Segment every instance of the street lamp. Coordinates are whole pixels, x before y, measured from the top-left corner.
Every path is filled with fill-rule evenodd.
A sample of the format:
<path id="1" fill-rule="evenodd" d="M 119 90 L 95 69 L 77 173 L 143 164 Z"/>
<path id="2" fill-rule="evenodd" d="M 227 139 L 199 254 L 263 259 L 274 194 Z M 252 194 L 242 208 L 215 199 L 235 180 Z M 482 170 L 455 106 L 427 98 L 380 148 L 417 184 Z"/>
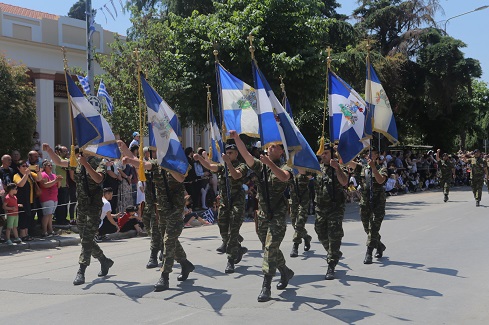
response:
<path id="1" fill-rule="evenodd" d="M 489 8 L 489 5 L 484 5 L 486 6 L 482 6 L 475 9 L 458 15 L 451 17 L 446 20 L 445 19 L 444 27 L 444 31 L 446 35 L 446 29 L 448 21 L 455 18 L 468 14 L 474 12 L 482 10 Z"/>

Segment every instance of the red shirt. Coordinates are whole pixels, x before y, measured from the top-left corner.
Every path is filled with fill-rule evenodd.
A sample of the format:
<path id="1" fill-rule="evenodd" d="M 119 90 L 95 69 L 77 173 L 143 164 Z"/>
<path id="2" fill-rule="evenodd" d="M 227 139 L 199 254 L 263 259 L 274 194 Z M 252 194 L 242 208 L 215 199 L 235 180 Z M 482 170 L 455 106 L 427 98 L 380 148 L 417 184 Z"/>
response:
<path id="1" fill-rule="evenodd" d="M 5 203 L 7 207 L 12 208 L 12 207 L 16 209 L 15 210 L 6 212 L 7 212 L 7 215 L 18 215 L 18 203 L 17 198 L 15 195 L 11 196 L 8 194 L 7 194 L 4 199 L 4 203 Z"/>
<path id="2" fill-rule="evenodd" d="M 123 216 L 119 218 L 117 222 L 118 222 L 119 229 L 120 228 L 122 228 L 129 220 L 131 216 L 130 214 L 126 212 Z"/>

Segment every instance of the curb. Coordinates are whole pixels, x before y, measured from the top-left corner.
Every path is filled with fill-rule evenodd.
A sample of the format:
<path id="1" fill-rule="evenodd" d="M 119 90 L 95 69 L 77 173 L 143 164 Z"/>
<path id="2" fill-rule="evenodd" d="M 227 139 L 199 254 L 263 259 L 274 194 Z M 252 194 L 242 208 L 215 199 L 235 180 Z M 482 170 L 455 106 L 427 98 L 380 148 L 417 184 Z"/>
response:
<path id="1" fill-rule="evenodd" d="M 13 252 L 31 249 L 34 250 L 50 249 L 59 247 L 70 246 L 77 246 L 80 242 L 80 237 L 73 237 L 62 237 L 53 239 L 41 240 L 36 240 L 29 242 L 25 242 L 21 244 L 10 245 L 2 244 L 0 246 L 0 253 L 7 252 Z"/>

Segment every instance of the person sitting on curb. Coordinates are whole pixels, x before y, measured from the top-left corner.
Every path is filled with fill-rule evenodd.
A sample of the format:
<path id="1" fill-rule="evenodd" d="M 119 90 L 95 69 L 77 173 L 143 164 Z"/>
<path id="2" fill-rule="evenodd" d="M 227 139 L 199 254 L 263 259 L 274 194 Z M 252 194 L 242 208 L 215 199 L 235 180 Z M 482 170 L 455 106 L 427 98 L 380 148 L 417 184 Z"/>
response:
<path id="1" fill-rule="evenodd" d="M 118 214 L 112 214 L 112 209 L 110 201 L 112 200 L 113 196 L 113 190 L 111 187 L 103 188 L 103 196 L 102 200 L 104 204 L 102 208 L 102 212 L 100 218 L 100 222 L 98 231 L 98 235 L 94 238 L 97 242 L 111 239 L 106 235 L 109 234 L 119 232 L 120 229 L 116 219 L 123 214 L 122 213 Z"/>
<path id="2" fill-rule="evenodd" d="M 203 225 L 210 225 L 212 224 L 200 217 L 197 213 L 193 212 L 191 208 L 192 204 L 191 198 L 190 195 L 186 195 L 188 196 L 185 196 L 185 203 L 183 219 L 184 219 L 184 228 L 189 228 L 193 227 L 191 224 L 192 221 L 197 220 Z"/>
<path id="3" fill-rule="evenodd" d="M 127 212 L 123 216 L 118 219 L 118 225 L 121 232 L 126 232 L 130 230 L 136 230 L 139 237 L 140 236 L 146 236 L 146 233 L 142 230 L 143 225 L 141 217 L 137 215 L 137 208 L 134 206 L 128 206 L 125 211 Z"/>

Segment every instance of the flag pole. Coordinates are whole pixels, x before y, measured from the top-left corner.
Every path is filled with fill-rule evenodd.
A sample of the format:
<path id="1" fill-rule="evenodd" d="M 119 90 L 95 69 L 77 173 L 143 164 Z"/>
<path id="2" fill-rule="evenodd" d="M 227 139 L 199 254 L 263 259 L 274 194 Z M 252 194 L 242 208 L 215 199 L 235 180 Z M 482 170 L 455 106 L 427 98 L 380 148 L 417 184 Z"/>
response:
<path id="1" fill-rule="evenodd" d="M 143 158 L 144 154 L 143 147 L 144 142 L 143 131 L 143 115 L 142 110 L 141 87 L 141 64 L 139 56 L 139 49 L 137 48 L 132 52 L 135 54 L 137 67 L 138 92 L 139 117 L 140 130 L 139 135 L 140 133 L 139 154 L 139 162 L 140 160 L 138 171 L 138 178 L 141 182 L 145 182 L 146 178 L 144 170 L 144 162 Z"/>
<path id="2" fill-rule="evenodd" d="M 316 155 L 320 155 L 325 149 L 325 130 L 326 116 L 328 109 L 328 93 L 329 73 L 331 61 L 331 49 L 329 45 L 327 48 L 327 61 L 326 78 L 325 89 L 324 102 L 323 117 L 322 134 L 320 140 L 319 148 Z M 329 125 L 330 138 L 332 138 L 331 132 L 332 130 L 331 124 L 332 122 L 330 118 Z"/>
<path id="3" fill-rule="evenodd" d="M 370 115 L 371 130 L 371 134 L 369 142 L 369 154 L 370 160 L 372 157 L 372 144 L 374 135 L 373 126 L 374 119 L 372 115 L 371 105 L 372 101 L 371 78 L 371 71 L 370 54 L 370 50 L 371 46 L 368 38 L 367 39 L 367 54 L 366 58 L 367 74 L 367 81 L 368 79 L 366 90 L 366 97 L 368 96 L 367 106 L 368 105 L 367 111 L 367 115 Z M 371 204 L 373 204 L 373 175 L 370 169 L 370 195 L 369 199 Z M 368 121 L 365 122 L 368 123 Z M 376 149 L 379 150 L 379 148 Z"/>
<path id="4" fill-rule="evenodd" d="M 75 130 L 74 125 L 73 110 L 71 101 L 71 97 L 69 93 L 68 83 L 67 78 L 68 67 L 66 55 L 66 50 L 64 46 L 61 48 L 63 55 L 63 59 L 65 75 L 65 82 L 68 100 L 68 103 L 70 115 L 71 140 L 70 155 L 69 163 L 70 167 L 75 167 L 77 166 L 77 162 L 75 154 Z"/>
<path id="5" fill-rule="evenodd" d="M 210 115 L 211 99 L 210 85 L 208 84 L 206 85 L 207 91 L 206 103 L 207 113 L 207 124 L 209 127 L 208 137 L 210 145 L 209 147 L 208 156 L 209 159 L 212 159 L 213 151 L 212 147 L 212 143 L 211 128 L 212 128 Z"/>

